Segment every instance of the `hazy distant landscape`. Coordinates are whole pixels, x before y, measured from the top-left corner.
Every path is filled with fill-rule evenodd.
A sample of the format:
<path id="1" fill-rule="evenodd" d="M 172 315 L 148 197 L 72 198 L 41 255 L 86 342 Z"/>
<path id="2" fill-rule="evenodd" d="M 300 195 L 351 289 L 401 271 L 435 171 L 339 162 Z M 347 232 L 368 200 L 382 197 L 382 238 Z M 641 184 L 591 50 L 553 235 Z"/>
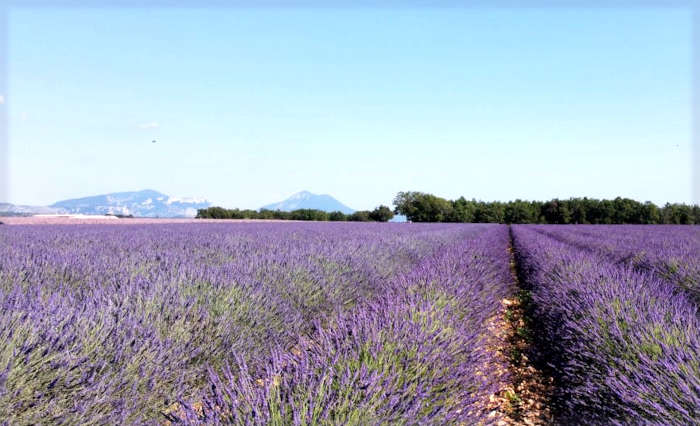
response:
<path id="1" fill-rule="evenodd" d="M 195 217 L 198 209 L 203 209 L 211 206 L 211 202 L 203 198 L 186 198 L 172 197 L 154 190 L 142 190 L 138 191 L 114 193 L 59 201 L 47 206 L 31 206 L 15 205 L 8 203 L 0 203 L 0 214 L 10 215 L 15 214 L 79 214 L 100 215 L 109 214 L 130 215 L 136 217 L 166 218 L 181 217 Z M 344 205 L 329 195 L 317 195 L 304 190 L 292 195 L 286 200 L 261 207 L 260 209 L 287 211 L 298 209 L 316 209 L 329 212 L 340 211 L 346 214 L 352 214 L 354 210 Z"/>

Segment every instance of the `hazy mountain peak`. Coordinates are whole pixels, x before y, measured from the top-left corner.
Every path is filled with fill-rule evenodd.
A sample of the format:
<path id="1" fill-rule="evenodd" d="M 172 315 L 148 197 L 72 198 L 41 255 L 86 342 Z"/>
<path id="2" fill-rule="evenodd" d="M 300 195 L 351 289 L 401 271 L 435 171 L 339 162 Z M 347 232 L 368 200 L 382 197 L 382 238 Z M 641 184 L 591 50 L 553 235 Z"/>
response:
<path id="1" fill-rule="evenodd" d="M 260 209 L 290 211 L 300 209 L 316 209 L 329 212 L 334 211 L 340 211 L 346 214 L 354 213 L 354 210 L 340 202 L 328 194 L 314 194 L 308 191 L 302 191 L 294 194 L 282 201 L 264 206 Z"/>
<path id="2" fill-rule="evenodd" d="M 315 196 L 316 195 L 308 191 L 301 191 L 294 194 L 287 199 L 288 200 L 298 200 L 309 199 Z"/>
<path id="3" fill-rule="evenodd" d="M 199 198 L 190 198 L 172 197 L 158 191 L 148 189 L 139 191 L 113 193 L 80 198 L 65 200 L 54 203 L 51 207 L 61 209 L 68 213 L 93 214 L 116 214 L 131 215 L 139 217 L 194 217 L 200 208 L 208 208 L 211 204 L 207 200 Z"/>

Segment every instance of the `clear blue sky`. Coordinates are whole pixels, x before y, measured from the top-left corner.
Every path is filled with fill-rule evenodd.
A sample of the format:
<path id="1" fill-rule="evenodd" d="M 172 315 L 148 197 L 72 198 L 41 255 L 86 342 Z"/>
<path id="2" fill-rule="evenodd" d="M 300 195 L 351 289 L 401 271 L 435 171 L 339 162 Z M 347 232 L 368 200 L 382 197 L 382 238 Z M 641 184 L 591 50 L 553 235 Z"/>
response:
<path id="1" fill-rule="evenodd" d="M 691 17 L 689 11 L 666 9 L 220 9 L 29 9 L 15 8 L 10 11 L 9 61 L 10 203 L 48 204 L 62 199 L 111 192 L 152 188 L 174 196 L 199 196 L 228 207 L 257 208 L 301 190 L 330 194 L 357 210 L 390 203 L 398 190 L 420 190 L 451 198 L 460 196 L 488 200 L 626 196 L 645 201 L 691 202 Z"/>

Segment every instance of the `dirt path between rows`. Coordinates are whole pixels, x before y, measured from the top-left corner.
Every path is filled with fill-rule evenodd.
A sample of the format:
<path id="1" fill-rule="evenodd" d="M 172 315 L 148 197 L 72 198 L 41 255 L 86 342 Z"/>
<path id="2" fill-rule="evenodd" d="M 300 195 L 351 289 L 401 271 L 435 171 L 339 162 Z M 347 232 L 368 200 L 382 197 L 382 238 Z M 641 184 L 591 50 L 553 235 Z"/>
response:
<path id="1" fill-rule="evenodd" d="M 553 391 L 553 379 L 536 367 L 530 358 L 534 352 L 532 319 L 527 315 L 530 302 L 529 292 L 523 289 L 518 277 L 516 258 L 513 250 L 511 233 L 511 243 L 507 249 L 510 256 L 510 266 L 512 278 L 517 292 L 512 298 L 503 299 L 500 313 L 488 326 L 493 335 L 494 348 L 499 358 L 507 362 L 510 380 L 502 385 L 501 390 L 489 398 L 489 421 L 500 426 L 511 425 L 544 425 L 553 423 L 549 402 Z"/>

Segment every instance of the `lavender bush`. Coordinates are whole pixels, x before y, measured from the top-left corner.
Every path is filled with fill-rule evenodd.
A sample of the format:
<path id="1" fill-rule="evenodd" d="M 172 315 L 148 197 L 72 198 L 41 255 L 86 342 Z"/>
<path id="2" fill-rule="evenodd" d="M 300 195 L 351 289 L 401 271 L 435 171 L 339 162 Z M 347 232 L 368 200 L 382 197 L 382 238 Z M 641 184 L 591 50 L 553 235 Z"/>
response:
<path id="1" fill-rule="evenodd" d="M 558 240 L 585 250 L 596 252 L 616 264 L 626 264 L 641 272 L 649 272 L 678 286 L 690 294 L 696 301 L 700 303 L 700 226 L 668 225 L 651 226 L 635 225 L 617 226 L 613 225 L 603 226 L 578 225 L 576 226 L 539 226 L 532 228 Z"/>
<path id="2" fill-rule="evenodd" d="M 513 229 L 515 247 L 523 278 L 530 289 L 536 317 L 540 326 L 539 342 L 547 352 L 549 364 L 557 378 L 557 393 L 562 423 L 613 424 L 698 424 L 700 419 L 700 324 L 696 305 L 674 285 L 650 272 L 640 271 L 625 263 L 614 263 L 594 251 L 573 246 L 543 234 L 540 227 L 516 225 Z"/>

